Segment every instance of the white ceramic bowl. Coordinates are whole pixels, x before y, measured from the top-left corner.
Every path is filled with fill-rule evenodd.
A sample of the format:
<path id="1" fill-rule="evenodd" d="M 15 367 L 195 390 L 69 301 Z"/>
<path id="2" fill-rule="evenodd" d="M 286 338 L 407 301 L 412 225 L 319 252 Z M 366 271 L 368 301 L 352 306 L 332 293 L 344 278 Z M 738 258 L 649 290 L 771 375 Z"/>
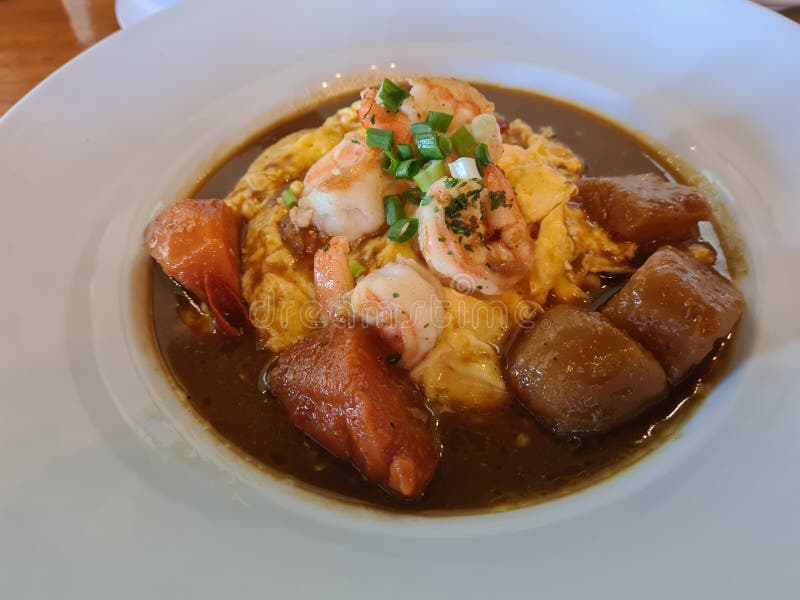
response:
<path id="1" fill-rule="evenodd" d="M 0 121 L 2 204 L 2 363 L 5 401 L 0 405 L 2 578 L 19 597 L 87 590 L 83 597 L 209 597 L 224 589 L 297 597 L 431 594 L 438 589 L 450 596 L 593 593 L 602 596 L 621 589 L 665 598 L 690 588 L 700 597 L 786 591 L 800 527 L 794 512 L 800 442 L 795 433 L 800 410 L 793 400 L 800 325 L 794 301 L 800 222 L 798 155 L 800 28 L 754 5 L 727 2 L 607 3 L 460 3 L 457 8 L 413 2 L 384 6 L 311 2 L 301 6 L 197 1 L 180 5 L 103 42 L 53 75 Z M 629 470 L 575 496 L 500 514 L 432 519 L 388 514 L 326 502 L 290 483 L 257 471 L 216 441 L 180 403 L 160 369 L 147 324 L 142 230 L 159 208 L 181 196 L 229 150 L 294 108 L 382 75 L 423 71 L 535 90 L 587 106 L 653 138 L 690 162 L 715 185 L 745 239 L 750 274 L 740 282 L 749 301 L 731 372 L 673 440 Z M 34 565 L 45 563 L 50 578 L 34 578 Z"/>

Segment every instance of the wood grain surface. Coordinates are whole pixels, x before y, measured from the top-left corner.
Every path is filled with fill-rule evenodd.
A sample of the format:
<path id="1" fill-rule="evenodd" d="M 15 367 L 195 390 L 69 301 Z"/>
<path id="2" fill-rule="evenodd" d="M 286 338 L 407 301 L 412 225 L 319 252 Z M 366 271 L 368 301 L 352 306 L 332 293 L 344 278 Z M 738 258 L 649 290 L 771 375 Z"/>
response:
<path id="1" fill-rule="evenodd" d="M 0 116 L 37 84 L 57 68 L 82 51 L 118 29 L 114 8 L 114 0 L 0 0 Z"/>

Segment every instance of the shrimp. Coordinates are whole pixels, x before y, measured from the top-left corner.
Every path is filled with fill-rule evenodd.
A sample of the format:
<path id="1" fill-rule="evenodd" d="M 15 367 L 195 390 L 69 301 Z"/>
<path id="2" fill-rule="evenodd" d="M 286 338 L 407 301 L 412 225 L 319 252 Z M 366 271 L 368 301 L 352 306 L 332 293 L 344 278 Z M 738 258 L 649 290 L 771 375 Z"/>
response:
<path id="1" fill-rule="evenodd" d="M 365 128 L 375 128 L 393 131 L 395 135 L 395 144 L 410 144 L 412 140 L 410 125 L 420 121 L 420 117 L 415 110 L 411 101 L 407 99 L 403 102 L 398 112 L 391 113 L 376 100 L 378 91 L 374 88 L 366 88 L 361 93 L 361 103 L 358 110 L 358 117 Z"/>
<path id="2" fill-rule="evenodd" d="M 322 307 L 332 319 L 338 319 L 349 310 L 365 324 L 376 328 L 381 336 L 400 356 L 399 366 L 409 369 L 419 363 L 433 347 L 441 334 L 443 325 L 439 312 L 443 307 L 439 282 L 413 261 L 400 258 L 363 277 L 355 284 L 348 265 L 348 243 L 343 237 L 332 238 L 330 244 L 316 253 L 314 264 L 316 296 Z"/>
<path id="3" fill-rule="evenodd" d="M 453 115 L 453 119 L 448 129 L 449 133 L 469 124 L 480 114 L 494 112 L 494 104 L 487 100 L 477 89 L 465 82 L 450 78 L 418 78 L 409 81 L 412 85 L 410 94 L 417 112 L 421 118 L 427 118 L 427 114 L 431 111 L 441 112 Z"/>
<path id="4" fill-rule="evenodd" d="M 304 180 L 304 191 L 296 206 L 290 212 L 291 221 L 300 229 L 311 224 L 324 233 L 331 236 L 343 236 L 350 242 L 379 229 L 384 223 L 383 197 L 398 185 L 380 167 L 379 152 L 366 146 L 364 135 L 359 132 L 351 132 L 346 135 L 341 142 L 314 164 L 308 171 Z"/>
<path id="5" fill-rule="evenodd" d="M 384 339 L 400 356 L 399 366 L 409 369 L 419 363 L 435 345 L 442 331 L 441 319 L 437 318 L 438 311 L 443 308 L 439 282 L 431 282 L 413 261 L 401 258 L 396 262 L 389 263 L 362 278 L 353 290 L 351 301 L 353 309 L 363 322 L 377 328 Z"/>
<path id="6" fill-rule="evenodd" d="M 487 295 L 499 295 L 512 288 L 526 273 L 532 261 L 533 245 L 528 228 L 513 191 L 501 169 L 489 164 L 485 169 L 485 185 L 477 180 L 465 180 L 447 188 L 451 180 L 443 179 L 433 184 L 427 193 L 432 202 L 418 209 L 420 249 L 429 267 L 442 278 L 449 281 L 458 291 L 469 293 L 479 291 Z"/>
<path id="7" fill-rule="evenodd" d="M 327 244 L 317 251 L 314 257 L 314 277 L 316 298 L 322 308 L 332 319 L 337 320 L 347 315 L 347 306 L 346 295 L 355 287 L 355 281 L 349 268 L 349 244 L 346 238 L 340 236 L 332 237 Z"/>
<path id="8" fill-rule="evenodd" d="M 240 278 L 240 221 L 223 200 L 208 199 L 204 200 L 188 200 L 176 203 L 162 211 L 149 227 L 147 245 L 151 255 L 166 273 L 202 301 L 207 302 L 221 332 L 233 336 L 242 335 L 242 325 L 248 322 L 248 313 L 242 302 Z"/>
<path id="9" fill-rule="evenodd" d="M 464 82 L 449 78 L 418 78 L 411 81 L 410 96 L 403 101 L 398 112 L 390 113 L 376 100 L 377 90 L 373 88 L 367 88 L 361 92 L 362 101 L 358 113 L 362 123 L 367 128 L 372 127 L 393 131 L 397 144 L 410 144 L 412 140 L 410 125 L 426 120 L 429 112 L 434 111 L 452 114 L 453 118 L 448 128 L 448 133 L 453 133 L 462 126 L 466 127 L 478 143 L 486 143 L 493 160 L 499 160 L 503 152 L 502 137 L 499 125 L 494 114 L 494 105 L 472 86 Z"/>

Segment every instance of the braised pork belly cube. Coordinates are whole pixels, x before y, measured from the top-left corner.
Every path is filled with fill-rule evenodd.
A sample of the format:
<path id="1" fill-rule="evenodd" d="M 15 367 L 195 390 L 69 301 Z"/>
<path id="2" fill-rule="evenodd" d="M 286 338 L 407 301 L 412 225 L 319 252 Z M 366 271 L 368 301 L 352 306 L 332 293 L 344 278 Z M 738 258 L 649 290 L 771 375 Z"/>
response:
<path id="1" fill-rule="evenodd" d="M 595 433 L 605 432 L 632 419 L 649 407 L 666 397 L 668 389 L 664 372 L 654 357 L 623 331 L 615 327 L 601 314 L 568 305 L 559 305 L 548 310 L 537 319 L 533 327 L 519 336 L 510 352 L 506 374 L 510 385 L 523 405 L 558 434 Z"/>
<path id="2" fill-rule="evenodd" d="M 709 203 L 699 191 L 691 187 L 667 181 L 653 173 L 616 177 L 587 177 L 580 182 L 578 198 L 587 214 L 617 239 L 640 243 L 663 242 L 676 242 L 697 236 L 697 222 L 707 220 L 712 216 Z"/>
<path id="3" fill-rule="evenodd" d="M 685 253 L 668 246 L 658 250 L 637 270 L 628 282 L 600 311 L 617 326 L 625 330 L 653 354 L 663 366 L 671 383 L 677 384 L 712 351 L 716 342 L 729 335 L 739 320 L 745 307 L 743 295 L 728 281 L 711 268 Z"/>
<path id="4" fill-rule="evenodd" d="M 333 326 L 325 330 L 316 331 L 281 354 L 269 374 L 268 389 L 285 407 L 292 423 L 337 457 L 350 461 L 364 476 L 403 498 L 419 499 L 434 473 L 439 459 L 431 415 L 424 404 L 424 399 L 403 370 L 390 364 L 393 353 L 373 329 L 361 327 L 350 328 Z"/>

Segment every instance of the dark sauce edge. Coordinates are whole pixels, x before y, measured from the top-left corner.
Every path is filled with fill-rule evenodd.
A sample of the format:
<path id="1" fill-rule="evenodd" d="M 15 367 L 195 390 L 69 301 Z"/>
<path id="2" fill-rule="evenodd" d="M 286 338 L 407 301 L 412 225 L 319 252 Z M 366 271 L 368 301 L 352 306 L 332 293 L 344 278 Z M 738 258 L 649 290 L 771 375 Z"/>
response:
<path id="1" fill-rule="evenodd" d="M 440 518 L 500 512 L 555 501 L 611 479 L 679 437 L 681 428 L 694 413 L 722 376 L 727 372 L 731 356 L 731 336 L 720 345 L 671 396 L 671 400 L 652 408 L 634 421 L 655 421 L 651 428 L 657 429 L 646 442 L 619 455 L 618 459 L 588 475 L 584 475 L 555 489 L 547 489 L 507 503 L 499 502 L 482 507 L 421 509 L 386 497 L 386 502 L 358 498 L 318 486 L 268 464 L 253 455 L 220 432 L 202 413 L 188 396 L 188 391 L 170 366 L 159 340 L 154 311 L 154 280 L 160 273 L 155 265 L 147 282 L 150 309 L 149 322 L 152 342 L 159 356 L 160 365 L 180 400 L 204 429 L 214 436 L 217 443 L 270 477 L 274 477 L 320 500 L 332 500 L 350 507 L 366 507 L 383 512 L 410 514 Z M 625 137 L 643 154 L 651 158 L 655 167 L 672 179 L 700 187 L 709 197 L 716 209 L 714 224 L 734 279 L 747 271 L 740 240 L 731 220 L 712 187 L 683 160 L 652 141 L 631 132 L 621 125 L 588 109 L 557 99 L 523 90 L 516 90 L 480 85 L 490 95 L 501 92 L 543 101 L 601 123 Z M 196 180 L 189 194 L 180 197 L 192 197 L 208 183 L 223 167 L 242 154 L 265 140 L 269 143 L 297 129 L 296 120 L 311 112 L 329 114 L 328 108 L 346 106 L 358 92 L 351 92 L 333 97 L 304 108 L 269 125 L 214 161 L 216 168 L 203 168 L 204 174 Z M 675 404 L 667 416 L 657 417 L 667 403 Z M 475 418 L 481 418 L 481 413 L 475 413 Z"/>

